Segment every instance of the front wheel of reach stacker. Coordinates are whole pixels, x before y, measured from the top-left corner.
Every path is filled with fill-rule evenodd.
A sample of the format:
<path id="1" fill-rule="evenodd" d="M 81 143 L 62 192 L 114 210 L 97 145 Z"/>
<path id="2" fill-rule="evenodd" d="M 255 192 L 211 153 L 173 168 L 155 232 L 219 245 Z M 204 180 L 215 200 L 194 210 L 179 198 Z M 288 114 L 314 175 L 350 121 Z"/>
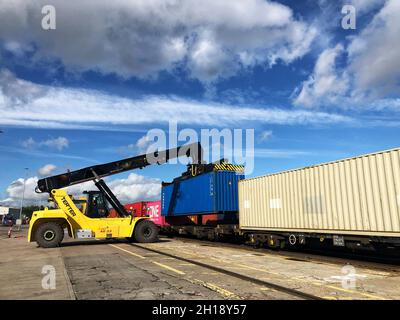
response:
<path id="1" fill-rule="evenodd" d="M 51 248 L 59 246 L 62 240 L 64 235 L 64 231 L 60 225 L 61 224 L 59 224 L 55 222 L 48 222 L 39 226 L 36 231 L 35 238 L 37 243 L 40 247 L 47 248 Z"/>
<path id="2" fill-rule="evenodd" d="M 156 242 L 158 239 L 158 228 L 155 224 L 155 223 L 149 220 L 141 220 L 135 228 L 134 233 L 134 238 L 137 242 L 141 243 L 145 243 Z"/>

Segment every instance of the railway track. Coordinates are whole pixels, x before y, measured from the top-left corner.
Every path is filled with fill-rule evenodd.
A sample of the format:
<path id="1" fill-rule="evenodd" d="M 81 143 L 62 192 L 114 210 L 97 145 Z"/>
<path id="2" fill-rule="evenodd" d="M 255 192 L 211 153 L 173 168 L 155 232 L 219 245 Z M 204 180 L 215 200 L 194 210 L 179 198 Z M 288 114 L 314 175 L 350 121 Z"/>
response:
<path id="1" fill-rule="evenodd" d="M 273 290 L 281 292 L 301 299 L 308 300 L 323 300 L 323 298 L 294 289 L 282 286 L 274 283 L 244 275 L 236 272 L 232 271 L 213 265 L 201 262 L 191 259 L 175 255 L 175 254 L 168 253 L 158 250 L 131 243 L 129 244 L 132 246 L 147 251 L 171 258 L 195 265 L 232 277 L 255 284 L 263 286 Z"/>
<path id="2" fill-rule="evenodd" d="M 343 252 L 317 249 L 303 249 L 295 251 L 294 249 L 278 250 L 280 251 L 267 248 L 254 248 L 250 246 L 242 244 L 238 244 L 230 242 L 215 242 L 207 240 L 187 237 L 174 236 L 174 238 L 178 239 L 183 242 L 192 243 L 199 243 L 203 246 L 218 247 L 227 247 L 241 250 L 257 254 L 267 254 L 282 257 L 284 257 L 289 260 L 310 261 L 317 261 L 338 264 L 343 264 L 350 260 L 359 266 L 373 267 L 373 268 L 381 270 L 387 270 L 394 271 L 398 270 L 400 263 L 400 257 L 374 256 L 367 254 Z"/>

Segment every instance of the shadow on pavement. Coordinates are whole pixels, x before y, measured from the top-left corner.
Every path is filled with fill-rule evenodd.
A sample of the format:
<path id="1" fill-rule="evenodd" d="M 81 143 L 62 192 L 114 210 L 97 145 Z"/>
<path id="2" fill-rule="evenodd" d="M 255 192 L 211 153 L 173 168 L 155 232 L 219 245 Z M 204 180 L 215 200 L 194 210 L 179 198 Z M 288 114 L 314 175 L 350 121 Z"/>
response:
<path id="1" fill-rule="evenodd" d="M 131 243 L 127 240 L 123 239 L 106 239 L 102 240 L 73 240 L 66 242 L 62 242 L 60 246 L 61 247 L 67 247 L 78 246 L 85 245 L 83 246 L 94 245 L 112 244 L 125 243 Z M 171 240 L 164 239 L 160 239 L 160 240 L 156 242 L 159 243 L 170 242 Z M 135 243 L 137 242 L 132 242 Z"/>

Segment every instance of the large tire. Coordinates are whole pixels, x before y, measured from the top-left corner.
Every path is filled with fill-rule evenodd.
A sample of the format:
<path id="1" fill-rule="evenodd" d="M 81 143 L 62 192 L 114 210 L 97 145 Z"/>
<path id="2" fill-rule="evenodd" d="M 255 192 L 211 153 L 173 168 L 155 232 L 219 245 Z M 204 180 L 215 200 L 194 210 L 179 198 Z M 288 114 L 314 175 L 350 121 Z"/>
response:
<path id="1" fill-rule="evenodd" d="M 147 243 L 156 242 L 158 239 L 158 227 L 152 221 L 148 220 L 141 220 L 136 226 L 134 232 L 134 238 L 137 242 L 142 243 Z"/>
<path id="2" fill-rule="evenodd" d="M 43 224 L 38 227 L 35 234 L 35 238 L 37 243 L 40 247 L 47 248 L 51 248 L 58 247 L 63 239 L 64 235 L 64 231 L 62 227 L 58 223 L 54 222 L 49 222 Z"/>

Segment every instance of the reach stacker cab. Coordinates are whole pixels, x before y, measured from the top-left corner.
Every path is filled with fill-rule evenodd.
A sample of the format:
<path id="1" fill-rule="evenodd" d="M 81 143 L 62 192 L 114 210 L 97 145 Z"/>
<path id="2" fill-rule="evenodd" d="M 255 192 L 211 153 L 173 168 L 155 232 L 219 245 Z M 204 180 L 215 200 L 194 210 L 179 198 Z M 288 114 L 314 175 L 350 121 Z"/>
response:
<path id="1" fill-rule="evenodd" d="M 200 143 L 194 143 L 175 148 L 137 156 L 117 161 L 85 168 L 41 179 L 37 183 L 36 192 L 40 193 L 47 192 L 50 196 L 50 200 L 56 205 L 55 209 L 46 208 L 42 210 L 33 212 L 29 226 L 28 237 L 29 242 L 36 241 L 40 247 L 49 248 L 59 246 L 64 237 L 64 230 L 67 229 L 69 236 L 74 239 L 86 239 L 91 238 L 100 239 L 125 238 L 142 243 L 158 241 L 158 227 L 147 217 L 135 217 L 126 210 L 106 184 L 102 178 L 108 176 L 154 164 L 163 164 L 171 159 L 186 156 L 192 158 L 192 165 L 203 165 L 203 151 Z M 62 188 L 93 180 L 99 191 L 88 191 L 83 198 L 74 199 Z M 118 213 L 118 217 L 112 218 L 107 217 L 111 207 Z"/>

